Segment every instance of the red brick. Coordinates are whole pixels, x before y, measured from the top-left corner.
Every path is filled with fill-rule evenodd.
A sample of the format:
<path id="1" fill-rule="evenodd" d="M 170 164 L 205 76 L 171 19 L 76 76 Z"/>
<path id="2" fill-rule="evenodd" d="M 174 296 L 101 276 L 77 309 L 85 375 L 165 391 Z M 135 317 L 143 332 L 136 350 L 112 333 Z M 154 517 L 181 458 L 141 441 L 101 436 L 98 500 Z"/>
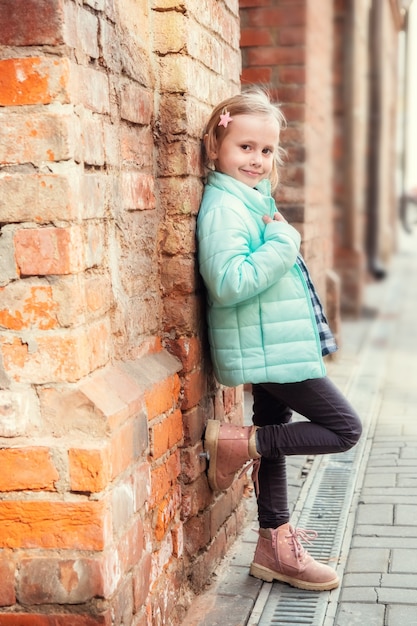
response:
<path id="1" fill-rule="evenodd" d="M 57 332 L 52 335 L 37 335 L 32 338 L 33 344 L 29 347 L 27 340 L 22 340 L 17 337 L 0 336 L 0 346 L 3 357 L 4 366 L 9 376 L 17 380 L 41 384 L 53 382 L 75 382 L 98 367 L 106 364 L 109 357 L 109 329 L 107 321 L 99 321 L 95 324 L 91 324 L 87 327 Z"/>
<path id="2" fill-rule="evenodd" d="M 75 226 L 68 228 L 51 228 L 21 229 L 16 231 L 14 239 L 16 262 L 21 275 L 27 276 L 34 275 L 47 275 L 76 273 L 84 268 L 82 233 L 80 228 Z"/>
<path id="3" fill-rule="evenodd" d="M 15 586 L 15 565 L 12 556 L 5 552 L 4 556 L 0 556 L 0 606 L 10 606 L 16 603 Z M 0 615 L 0 624 L 1 622 L 1 613 Z"/>
<path id="4" fill-rule="evenodd" d="M 302 65 L 304 62 L 304 51 L 298 47 L 260 47 L 258 48 L 252 48 L 247 51 L 247 62 L 250 67 L 257 66 L 263 66 Z"/>
<path id="5" fill-rule="evenodd" d="M 180 410 L 178 410 L 164 418 L 159 422 L 153 425 L 151 429 L 152 437 L 151 454 L 156 459 L 162 456 L 172 448 L 182 442 L 183 437 L 182 414 Z"/>
<path id="6" fill-rule="evenodd" d="M 117 430 L 113 435 L 111 443 L 111 466 L 112 478 L 116 477 L 129 467 L 136 458 L 135 449 L 136 451 L 135 432 L 135 424 L 133 419 L 131 419 Z"/>
<path id="7" fill-rule="evenodd" d="M 50 450 L 47 448 L 28 447 L 26 448 L 4 448 L 0 450 L 0 491 L 36 490 L 55 491 L 55 482 L 59 479 L 59 475 L 50 456 Z"/>
<path id="8" fill-rule="evenodd" d="M 63 43 L 62 31 L 63 21 L 63 3 L 59 0 L 3 0 L 0 4 L 0 43 L 4 45 L 21 46 L 44 45 L 48 44 L 53 45 Z"/>
<path id="9" fill-rule="evenodd" d="M 135 568 L 133 578 L 134 602 L 135 612 L 139 611 L 144 604 L 149 594 L 152 564 L 152 559 L 150 553 L 144 553 L 141 560 Z"/>
<path id="10" fill-rule="evenodd" d="M 150 466 L 148 462 L 145 462 L 140 464 L 136 464 L 134 470 L 135 496 L 136 510 L 140 510 L 144 505 L 148 501 L 151 490 L 151 483 Z"/>
<path id="11" fill-rule="evenodd" d="M 0 501 L 0 548 L 51 548 L 83 550 L 102 550 L 110 534 L 109 515 L 104 501 L 86 502 L 70 502 L 22 501 Z"/>
<path id="12" fill-rule="evenodd" d="M 185 374 L 183 381 L 183 398 L 181 406 L 182 410 L 187 410 L 198 404 L 205 395 L 207 391 L 207 378 L 206 373 L 200 370 Z"/>
<path id="13" fill-rule="evenodd" d="M 43 166 L 45 162 L 64 161 L 74 158 L 78 143 L 75 139 L 76 127 L 73 116 L 64 113 L 40 112 L 33 112 L 30 116 L 26 114 L 11 114 L 7 111 L 0 113 L 0 164 L 18 164 L 29 163 L 39 166 Z"/>
<path id="14" fill-rule="evenodd" d="M 22 604 L 27 605 L 52 604 L 77 604 L 91 600 L 95 597 L 103 595 L 101 573 L 101 567 L 98 560 L 80 557 L 75 560 L 58 558 L 35 557 L 22 559 L 20 563 L 17 590 L 18 601 Z"/>
<path id="15" fill-rule="evenodd" d="M 204 314 L 203 309 L 203 302 L 200 296 L 194 295 L 178 295 L 174 293 L 171 296 L 164 299 L 164 330 L 168 333 L 172 330 L 179 336 L 192 334 L 201 322 Z"/>
<path id="16" fill-rule="evenodd" d="M 175 375 L 153 385 L 152 388 L 145 392 L 145 401 L 148 418 L 150 420 L 161 415 L 173 407 L 177 405 L 180 391 L 180 381 L 178 375 Z"/>
<path id="17" fill-rule="evenodd" d="M 145 534 L 143 522 L 139 515 L 136 515 L 133 520 L 132 524 L 119 540 L 118 549 L 118 560 L 122 575 L 127 572 L 131 571 L 142 558 L 145 545 Z"/>
<path id="18" fill-rule="evenodd" d="M 104 615 L 91 616 L 91 609 L 88 614 L 62 613 L 57 614 L 53 613 L 47 615 L 43 614 L 27 613 L 16 612 L 12 613 L 0 613 L 0 626 L 111 626 L 112 622 L 110 611 L 106 611 Z"/>
<path id="19" fill-rule="evenodd" d="M 125 209 L 134 210 L 145 210 L 155 208 L 154 179 L 152 175 L 144 173 L 131 171 L 133 172 L 125 172 L 121 174 L 121 195 L 123 203 Z"/>
<path id="20" fill-rule="evenodd" d="M 93 493 L 91 492 L 99 492 L 106 488 L 110 480 L 111 471 L 110 464 L 110 451 L 108 445 L 104 445 L 101 449 L 89 449 L 73 448 L 69 449 L 68 454 L 70 485 L 70 489 L 73 491 Z"/>
<path id="21" fill-rule="evenodd" d="M 278 7 L 249 9 L 247 11 L 247 15 L 248 25 L 255 27 L 268 27 L 272 28 L 287 27 L 305 25 L 306 21 L 306 12 L 305 3 L 294 6 L 291 6 L 290 10 L 284 5 Z"/>
<path id="22" fill-rule="evenodd" d="M 272 72 L 271 68 L 266 67 L 260 68 L 262 67 L 251 68 L 253 67 L 245 67 L 242 71 L 241 81 L 243 85 L 260 84 L 268 84 L 271 82 Z"/>
<path id="23" fill-rule="evenodd" d="M 261 29 L 255 28 L 250 29 L 242 29 L 241 34 L 240 41 L 240 45 L 242 48 L 254 46 L 271 46 L 274 42 L 270 30 L 266 28 Z"/>
<path id="24" fill-rule="evenodd" d="M 158 505 L 155 511 L 154 530 L 155 537 L 157 541 L 162 541 L 168 530 L 171 523 L 177 516 L 180 510 L 181 498 L 181 490 L 179 485 L 176 485 Z"/>
<path id="25" fill-rule="evenodd" d="M 49 330 L 58 327 L 57 312 L 57 304 L 53 301 L 52 288 L 50 285 L 38 284 L 27 284 L 26 281 L 15 281 L 0 289 L 0 295 L 1 301 L 4 307 L 0 309 L 0 325 L 7 329 L 16 331 L 36 328 L 40 330 Z"/>
<path id="26" fill-rule="evenodd" d="M 65 103 L 69 102 L 68 86 L 69 74 L 69 62 L 65 59 L 53 59 L 37 57 L 30 57 L 26 58 L 16 58 L 0 60 L 0 106 L 12 106 L 38 104 L 48 104 L 55 100 Z"/>
<path id="27" fill-rule="evenodd" d="M 80 204 L 78 197 L 78 190 L 80 185 L 78 177 L 74 170 L 68 170 L 65 175 L 51 174 L 10 174 L 0 177 L 0 221 L 7 223 L 27 222 L 50 223 L 60 219 L 67 220 L 78 216 Z"/>
<path id="28" fill-rule="evenodd" d="M 120 97 L 120 114 L 122 119 L 135 123 L 143 125 L 149 125 L 151 121 L 153 113 L 153 96 L 151 91 L 131 82 L 126 82 L 121 86 Z"/>
<path id="29" fill-rule="evenodd" d="M 157 503 L 161 501 L 170 490 L 173 484 L 175 484 L 180 474 L 180 457 L 178 449 L 177 451 L 168 457 L 164 464 L 159 466 L 152 470 L 151 475 L 151 493 L 149 501 L 149 507 L 154 508 Z"/>
<path id="30" fill-rule="evenodd" d="M 195 292 L 198 278 L 196 266 L 194 257 L 190 259 L 182 256 L 174 256 L 165 258 L 162 266 L 161 277 L 162 286 L 165 293 L 187 294 L 191 294 Z"/>

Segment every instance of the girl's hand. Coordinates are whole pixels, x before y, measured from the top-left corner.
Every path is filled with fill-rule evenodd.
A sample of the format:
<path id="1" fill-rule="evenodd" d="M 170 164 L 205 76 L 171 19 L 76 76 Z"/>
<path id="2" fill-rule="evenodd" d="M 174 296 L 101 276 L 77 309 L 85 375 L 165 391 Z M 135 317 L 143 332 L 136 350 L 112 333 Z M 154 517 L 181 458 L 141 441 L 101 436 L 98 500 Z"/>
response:
<path id="1" fill-rule="evenodd" d="M 262 219 L 265 224 L 269 223 L 273 221 L 281 221 L 287 223 L 287 221 L 283 216 L 283 215 L 276 211 L 272 219 L 269 215 L 264 215 Z"/>

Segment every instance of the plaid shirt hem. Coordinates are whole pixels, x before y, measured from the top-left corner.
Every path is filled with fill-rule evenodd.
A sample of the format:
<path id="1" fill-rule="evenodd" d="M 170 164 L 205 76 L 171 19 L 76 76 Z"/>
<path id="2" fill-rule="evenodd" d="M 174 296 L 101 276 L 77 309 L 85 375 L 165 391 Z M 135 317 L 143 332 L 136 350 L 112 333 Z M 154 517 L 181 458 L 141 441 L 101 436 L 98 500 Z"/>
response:
<path id="1" fill-rule="evenodd" d="M 297 263 L 301 270 L 307 284 L 317 324 L 321 346 L 322 356 L 324 356 L 334 352 L 338 349 L 335 339 L 331 331 L 321 303 L 310 276 L 306 265 L 300 254 L 297 258 Z"/>

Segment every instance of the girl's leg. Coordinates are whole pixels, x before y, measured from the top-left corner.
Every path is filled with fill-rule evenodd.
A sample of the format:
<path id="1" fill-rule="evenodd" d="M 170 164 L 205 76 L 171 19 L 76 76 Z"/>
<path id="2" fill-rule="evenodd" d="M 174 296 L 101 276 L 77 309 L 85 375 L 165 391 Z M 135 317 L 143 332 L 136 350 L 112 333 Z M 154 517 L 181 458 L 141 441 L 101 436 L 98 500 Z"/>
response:
<path id="1" fill-rule="evenodd" d="M 283 423 L 280 416 L 271 416 L 270 425 L 258 430 L 256 434 L 258 451 L 263 457 L 272 458 L 280 455 L 321 454 L 340 452 L 350 449 L 359 440 L 362 430 L 361 422 L 356 412 L 340 391 L 328 378 L 324 377 L 319 379 L 313 379 L 296 383 L 283 384 L 267 383 L 260 385 L 267 394 L 306 417 L 309 421 Z"/>
<path id="2" fill-rule="evenodd" d="M 286 462 L 285 454 L 274 458 L 263 457 L 260 461 L 258 480 L 259 492 L 257 496 L 258 518 L 260 528 L 276 528 L 290 520 L 288 501 Z M 277 424 L 282 424 L 290 422 L 292 414 L 291 410 L 287 405 L 271 394 L 261 385 L 252 385 L 253 401 L 253 421 L 256 426 L 262 427 Z"/>

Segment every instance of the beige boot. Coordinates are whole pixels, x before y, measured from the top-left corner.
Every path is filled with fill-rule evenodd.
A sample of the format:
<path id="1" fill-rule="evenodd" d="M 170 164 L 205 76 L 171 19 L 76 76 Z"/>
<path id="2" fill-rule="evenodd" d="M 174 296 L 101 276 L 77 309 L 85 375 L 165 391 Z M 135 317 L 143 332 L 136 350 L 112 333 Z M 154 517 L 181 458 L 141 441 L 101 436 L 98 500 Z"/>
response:
<path id="1" fill-rule="evenodd" d="M 316 591 L 330 590 L 339 586 L 339 579 L 334 569 L 329 566 L 315 560 L 301 545 L 300 538 L 308 542 L 318 536 L 316 532 L 293 528 L 290 524 L 285 524 L 275 529 L 260 529 L 258 542 L 254 559 L 251 565 L 250 574 L 255 577 L 268 582 L 275 580 L 287 583 L 297 588 Z"/>
<path id="2" fill-rule="evenodd" d="M 256 449 L 255 434 L 256 430 L 255 426 L 247 427 L 243 427 L 231 424 L 222 423 L 216 420 L 208 420 L 204 441 L 204 445 L 208 458 L 208 479 L 210 487 L 215 491 L 222 491 L 228 488 L 232 484 L 236 472 L 241 469 L 246 462 L 260 457 Z"/>

